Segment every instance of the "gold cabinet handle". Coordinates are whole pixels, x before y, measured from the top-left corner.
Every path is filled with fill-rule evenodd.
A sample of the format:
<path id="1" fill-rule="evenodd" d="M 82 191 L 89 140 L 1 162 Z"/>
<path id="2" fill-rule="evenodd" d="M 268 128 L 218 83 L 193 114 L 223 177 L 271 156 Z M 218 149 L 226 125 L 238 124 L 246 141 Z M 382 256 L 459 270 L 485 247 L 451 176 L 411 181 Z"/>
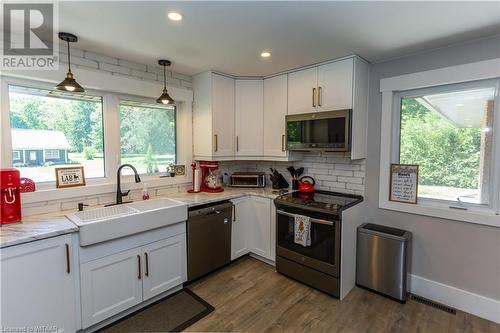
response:
<path id="1" fill-rule="evenodd" d="M 70 251 L 69 244 L 67 243 L 65 243 L 65 247 L 66 261 L 66 270 L 67 274 L 70 274 L 71 270 L 70 265 Z"/>
<path id="2" fill-rule="evenodd" d="M 238 153 L 239 149 L 239 136 L 236 136 L 236 150 Z"/>
<path id="3" fill-rule="evenodd" d="M 149 264 L 148 253 L 146 252 L 144 253 L 145 259 L 145 276 L 148 277 L 149 275 Z"/>
<path id="4" fill-rule="evenodd" d="M 284 133 L 281 137 L 282 151 L 283 152 L 285 152 L 285 137 Z"/>
<path id="5" fill-rule="evenodd" d="M 320 85 L 318 88 L 318 106 L 320 106 L 321 108 L 322 104 L 322 88 Z"/>
<path id="6" fill-rule="evenodd" d="M 316 94 L 316 88 L 313 88 L 312 91 L 312 106 L 315 107 L 316 107 L 316 102 L 315 98 Z"/>
<path id="7" fill-rule="evenodd" d="M 217 152 L 218 150 L 218 136 L 216 133 L 214 136 L 215 141 L 215 145 L 214 152 Z"/>
<path id="8" fill-rule="evenodd" d="M 137 255 L 138 265 L 138 279 L 141 279 L 142 275 L 141 266 L 141 256 L 139 255 Z"/>

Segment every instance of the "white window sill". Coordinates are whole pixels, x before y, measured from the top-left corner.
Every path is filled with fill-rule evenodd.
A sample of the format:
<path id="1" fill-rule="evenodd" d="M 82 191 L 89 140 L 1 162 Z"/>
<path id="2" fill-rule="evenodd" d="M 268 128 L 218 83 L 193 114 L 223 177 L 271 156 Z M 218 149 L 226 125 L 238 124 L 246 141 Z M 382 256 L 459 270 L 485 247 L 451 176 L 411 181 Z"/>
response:
<path id="1" fill-rule="evenodd" d="M 447 219 L 496 227 L 500 227 L 500 216 L 492 210 L 485 209 L 483 210 L 474 210 L 470 208 L 467 210 L 459 210 L 439 205 L 433 205 L 428 203 L 410 204 L 401 203 L 384 200 L 379 200 L 379 208 L 408 213 Z"/>
<path id="2" fill-rule="evenodd" d="M 51 188 L 49 184 L 43 184 L 37 191 L 22 194 L 22 204 L 51 201 L 54 200 L 63 200 L 80 197 L 96 196 L 108 194 L 116 192 L 117 186 L 115 182 L 107 182 L 104 178 L 104 181 L 97 181 L 86 185 L 86 186 L 66 188 L 55 188 L 55 182 Z M 139 190 L 143 188 L 144 183 L 148 183 L 148 189 L 185 184 L 191 181 L 190 177 L 186 175 L 182 176 L 169 177 L 161 178 L 157 175 L 141 175 L 141 183 L 135 183 L 132 176 L 123 176 L 121 184 L 122 190 Z"/>

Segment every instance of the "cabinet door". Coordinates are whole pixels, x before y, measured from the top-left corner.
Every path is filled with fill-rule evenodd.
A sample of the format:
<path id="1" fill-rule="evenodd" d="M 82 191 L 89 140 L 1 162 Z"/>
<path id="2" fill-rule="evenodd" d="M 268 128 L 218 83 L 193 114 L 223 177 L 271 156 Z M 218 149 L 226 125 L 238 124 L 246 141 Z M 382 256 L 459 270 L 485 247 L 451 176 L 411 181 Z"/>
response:
<path id="1" fill-rule="evenodd" d="M 277 157 L 286 157 L 287 155 L 285 144 L 286 123 L 285 119 L 287 112 L 287 75 L 285 74 L 264 80 L 264 120 L 263 124 L 264 136 L 264 156 Z"/>
<path id="2" fill-rule="evenodd" d="M 317 86 L 317 67 L 302 70 L 288 74 L 288 114 L 298 114 L 311 112 L 315 110 L 317 101 L 316 102 Z"/>
<path id="3" fill-rule="evenodd" d="M 352 109 L 353 87 L 353 71 L 354 67 L 353 58 L 347 59 L 320 66 L 318 69 L 318 89 L 319 94 L 318 99 L 318 111 L 326 111 L 346 109 Z"/>
<path id="4" fill-rule="evenodd" d="M 270 222 L 270 256 L 269 260 L 276 261 L 276 208 L 273 202 L 274 201 L 271 201 Z"/>
<path id="5" fill-rule="evenodd" d="M 81 272 L 82 328 L 86 328 L 133 306 L 142 302 L 142 284 L 143 270 L 141 266 L 141 253 L 139 248 L 137 248 L 85 263 L 80 266 Z"/>
<path id="6" fill-rule="evenodd" d="M 213 156 L 234 156 L 234 124 L 235 102 L 235 80 L 230 78 L 215 74 L 213 74 L 212 106 L 213 118 Z"/>
<path id="7" fill-rule="evenodd" d="M 247 222 L 248 224 L 249 243 L 250 251 L 267 259 L 271 259 L 271 222 L 270 218 L 271 210 L 271 200 L 267 198 L 257 197 L 250 197 L 251 205 L 251 219 Z"/>
<path id="8" fill-rule="evenodd" d="M 263 80 L 236 80 L 235 93 L 235 104 L 236 150 L 236 156 L 262 156 L 263 152 Z"/>
<path id="9" fill-rule="evenodd" d="M 161 293 L 179 285 L 186 281 L 187 276 L 186 267 L 186 234 L 182 234 L 147 245 L 142 248 L 143 258 L 143 269 L 144 273 L 143 286 L 143 299 L 146 300 Z"/>
<path id="10" fill-rule="evenodd" d="M 70 235 L 66 235 L 1 249 L 1 327 L 54 327 L 65 332 L 76 332 L 75 311 L 75 285 L 73 271 L 75 263 L 71 257 L 67 257 L 67 250 L 70 256 L 72 243 Z"/>
<path id="11" fill-rule="evenodd" d="M 249 197 L 240 198 L 231 200 L 234 205 L 232 225 L 231 234 L 231 260 L 234 260 L 248 253 L 249 252 L 247 244 L 248 244 L 247 237 L 247 224 L 249 217 L 253 214 L 251 205 Z"/>

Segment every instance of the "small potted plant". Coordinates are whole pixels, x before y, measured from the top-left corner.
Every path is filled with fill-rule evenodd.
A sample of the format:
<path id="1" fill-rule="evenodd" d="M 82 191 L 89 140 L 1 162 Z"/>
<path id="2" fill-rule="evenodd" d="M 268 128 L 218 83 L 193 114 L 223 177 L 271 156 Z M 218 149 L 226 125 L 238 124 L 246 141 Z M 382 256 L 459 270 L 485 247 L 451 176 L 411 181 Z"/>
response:
<path id="1" fill-rule="evenodd" d="M 168 165 L 167 170 L 167 175 L 169 175 L 171 177 L 175 177 L 175 164 L 172 163 Z"/>

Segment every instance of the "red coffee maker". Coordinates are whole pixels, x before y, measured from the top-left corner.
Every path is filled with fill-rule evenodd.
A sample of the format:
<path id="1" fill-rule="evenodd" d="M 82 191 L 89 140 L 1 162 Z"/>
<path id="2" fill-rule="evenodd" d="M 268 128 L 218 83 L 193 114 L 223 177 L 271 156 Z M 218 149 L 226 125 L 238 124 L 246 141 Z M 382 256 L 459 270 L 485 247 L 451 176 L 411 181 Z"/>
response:
<path id="1" fill-rule="evenodd" d="M 4 169 L 0 171 L 0 192 L 1 196 L 0 201 L 0 220 L 1 224 L 7 224 L 21 221 L 22 216 L 21 215 L 21 180 L 19 171 L 15 169 Z"/>

